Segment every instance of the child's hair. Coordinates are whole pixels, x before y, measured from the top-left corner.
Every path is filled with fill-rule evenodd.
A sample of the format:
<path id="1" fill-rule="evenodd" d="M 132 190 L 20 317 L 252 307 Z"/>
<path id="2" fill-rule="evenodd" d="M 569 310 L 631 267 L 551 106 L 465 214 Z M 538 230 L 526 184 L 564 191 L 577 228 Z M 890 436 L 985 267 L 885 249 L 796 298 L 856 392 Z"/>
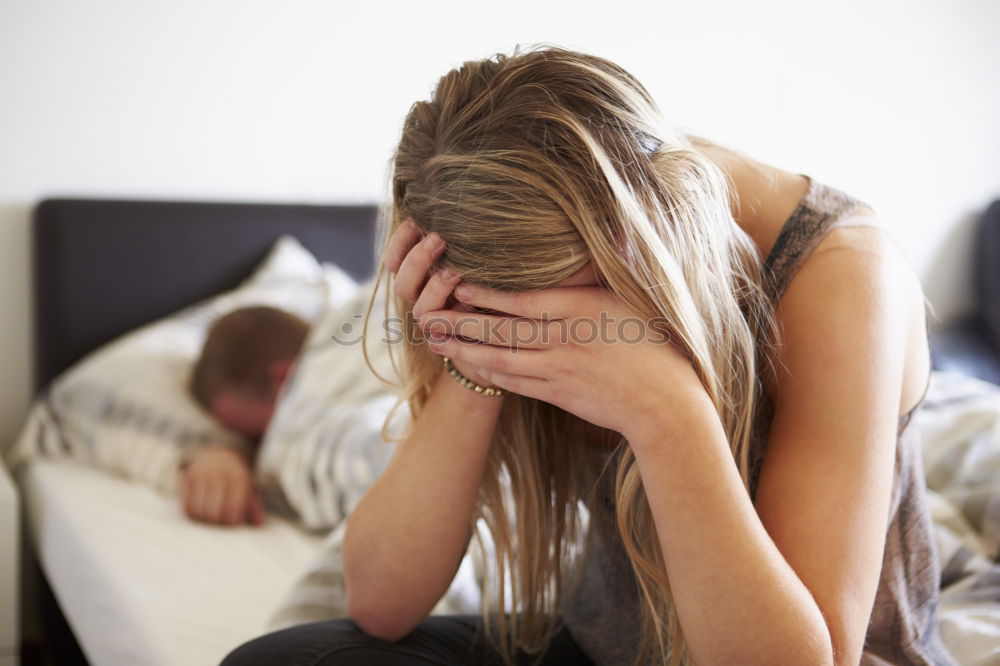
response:
<path id="1" fill-rule="evenodd" d="M 551 287 L 592 262 L 606 287 L 640 316 L 664 322 L 672 344 L 689 359 L 718 413 L 742 479 L 749 489 L 755 460 L 754 427 L 763 389 L 761 376 L 777 333 L 763 262 L 752 239 L 736 224 L 731 207 L 738 203 L 724 173 L 695 146 L 706 141 L 668 126 L 647 90 L 628 72 L 608 60 L 554 46 L 467 62 L 440 78 L 429 101 L 417 101 L 408 112 L 393 163 L 391 208 L 384 210 L 380 235 L 382 252 L 391 233 L 408 217 L 424 232 L 437 231 L 448 244 L 436 268 L 451 268 L 468 282 L 496 289 L 522 291 Z M 593 452 L 585 449 L 588 423 L 549 404 L 515 394 L 506 395 L 496 428 L 472 520 L 485 519 L 495 546 L 496 604 L 483 609 L 488 634 L 507 657 L 517 645 L 530 652 L 542 650 L 557 628 L 558 612 L 578 572 L 579 502 L 593 503 Z M 678 664 L 686 653 L 656 532 L 635 458 L 625 439 L 616 438 L 614 488 L 617 529 L 638 584 L 643 639 L 639 656 Z M 408 404 L 412 421 L 417 418 L 441 369 L 440 357 L 418 343 L 419 331 L 414 323 L 402 349 L 402 404 Z M 392 275 L 380 265 L 377 283 L 392 291 Z M 401 316 L 413 306 L 397 296 L 393 302 Z M 409 433 L 393 437 L 385 427 L 382 436 L 399 442 Z"/>
<path id="2" fill-rule="evenodd" d="M 268 397 L 272 382 L 267 372 L 274 361 L 295 359 L 300 352 L 309 330 L 309 324 L 301 318 L 289 312 L 271 306 L 251 306 L 237 309 L 216 319 L 211 325 L 198 359 L 190 375 L 189 388 L 196 401 L 209 412 L 213 401 L 222 389 L 236 389 L 253 396 Z"/>

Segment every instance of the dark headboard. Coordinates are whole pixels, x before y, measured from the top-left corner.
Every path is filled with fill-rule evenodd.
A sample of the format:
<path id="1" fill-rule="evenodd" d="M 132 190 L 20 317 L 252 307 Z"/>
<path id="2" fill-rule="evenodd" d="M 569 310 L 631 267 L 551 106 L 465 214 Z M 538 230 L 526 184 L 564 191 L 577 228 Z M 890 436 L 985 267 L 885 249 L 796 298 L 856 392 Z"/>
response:
<path id="1" fill-rule="evenodd" d="M 35 367 L 34 388 L 36 393 L 57 374 L 96 347 L 128 331 L 211 295 L 233 288 L 252 272 L 281 234 L 292 234 L 321 261 L 332 261 L 360 282 L 374 274 L 377 206 L 347 206 L 216 203 L 78 199 L 46 199 L 37 205 L 33 218 Z"/>

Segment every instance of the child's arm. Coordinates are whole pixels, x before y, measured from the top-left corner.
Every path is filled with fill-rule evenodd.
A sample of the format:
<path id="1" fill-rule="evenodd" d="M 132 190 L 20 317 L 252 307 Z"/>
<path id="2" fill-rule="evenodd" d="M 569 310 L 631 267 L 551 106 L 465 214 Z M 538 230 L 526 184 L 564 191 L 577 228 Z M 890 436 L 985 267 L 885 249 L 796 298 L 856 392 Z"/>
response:
<path id="1" fill-rule="evenodd" d="M 225 525 L 238 525 L 246 522 L 253 525 L 263 525 L 263 506 L 259 495 L 253 483 L 251 462 L 241 453 L 225 445 L 209 445 L 194 452 L 181 468 L 181 500 L 184 511 L 192 520 Z"/>

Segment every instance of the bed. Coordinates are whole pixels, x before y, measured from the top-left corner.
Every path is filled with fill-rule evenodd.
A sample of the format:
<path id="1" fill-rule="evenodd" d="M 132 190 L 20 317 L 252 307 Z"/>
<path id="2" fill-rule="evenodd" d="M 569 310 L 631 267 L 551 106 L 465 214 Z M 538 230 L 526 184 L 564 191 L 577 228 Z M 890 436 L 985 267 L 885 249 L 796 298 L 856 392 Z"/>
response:
<path id="1" fill-rule="evenodd" d="M 189 522 L 172 499 L 143 486 L 70 461 L 39 458 L 22 467 L 18 476 L 30 555 L 39 565 L 45 580 L 24 587 L 42 593 L 26 607 L 46 604 L 48 586 L 57 611 L 45 625 L 46 641 L 59 664 L 154 666 L 218 663 L 230 649 L 264 631 L 270 615 L 303 570 L 325 580 L 336 574 L 334 559 L 313 559 L 325 538 L 302 529 L 300 524 L 273 514 L 263 530 L 227 530 Z M 107 341 L 195 302 L 235 286 L 260 262 L 279 235 L 292 234 L 319 259 L 335 263 L 359 282 L 374 273 L 375 206 L 297 206 L 293 205 L 53 199 L 39 203 L 34 216 L 35 389 L 42 392 L 67 367 Z M 935 376 L 925 409 L 916 416 L 926 436 L 924 455 L 937 541 L 942 560 L 942 632 L 948 646 L 967 664 L 1000 664 L 1000 449 L 1000 387 L 941 373 Z M 479 607 L 471 593 L 480 573 L 465 565 L 438 610 Z"/>
<path id="2" fill-rule="evenodd" d="M 262 632 L 266 616 L 317 547 L 320 538 L 277 516 L 262 529 L 227 530 L 189 522 L 174 502 L 151 489 L 70 461 L 39 459 L 28 464 L 19 475 L 28 549 L 40 566 L 46 580 L 25 583 L 28 609 L 46 604 L 45 590 L 50 586 L 62 615 L 45 622 L 46 642 L 58 663 L 152 665 L 217 663 L 234 646 Z M 262 258 L 280 234 L 292 234 L 319 259 L 335 263 L 360 282 L 373 274 L 376 207 L 68 199 L 49 199 L 37 205 L 33 218 L 34 388 L 37 393 L 74 362 L 102 344 L 141 325 L 237 285 Z M 58 634 L 63 615 L 73 635 Z M 24 618 L 28 633 L 39 619 Z M 34 567 L 27 561 L 22 568 L 29 575 Z"/>

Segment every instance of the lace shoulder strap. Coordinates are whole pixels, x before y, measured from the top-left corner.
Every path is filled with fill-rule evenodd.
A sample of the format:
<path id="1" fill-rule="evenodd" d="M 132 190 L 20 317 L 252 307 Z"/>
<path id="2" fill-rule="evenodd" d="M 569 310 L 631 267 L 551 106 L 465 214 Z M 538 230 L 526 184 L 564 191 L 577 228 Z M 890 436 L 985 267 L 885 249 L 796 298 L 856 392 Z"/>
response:
<path id="1" fill-rule="evenodd" d="M 783 226 L 765 262 L 764 272 L 771 300 L 776 306 L 796 273 L 825 235 L 835 228 L 842 226 L 880 226 L 874 216 L 851 214 L 862 211 L 872 211 L 867 203 L 849 195 L 839 189 L 820 183 L 806 174 L 800 174 L 808 179 L 807 192 Z"/>

